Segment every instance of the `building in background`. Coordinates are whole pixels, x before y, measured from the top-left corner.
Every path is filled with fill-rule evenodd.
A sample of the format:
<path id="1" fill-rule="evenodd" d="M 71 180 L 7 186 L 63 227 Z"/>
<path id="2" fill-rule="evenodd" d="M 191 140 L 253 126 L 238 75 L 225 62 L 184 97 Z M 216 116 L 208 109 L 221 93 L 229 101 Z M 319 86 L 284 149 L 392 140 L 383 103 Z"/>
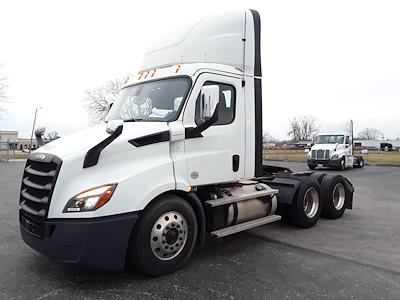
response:
<path id="1" fill-rule="evenodd" d="M 29 149 L 31 141 L 29 138 L 18 138 L 18 131 L 10 131 L 0 130 L 0 143 L 3 150 L 19 150 L 21 151 L 25 149 Z M 32 150 L 37 149 L 38 147 L 37 142 L 35 136 L 32 140 Z M 44 138 L 44 143 L 48 142 L 48 140 Z"/>
<path id="2" fill-rule="evenodd" d="M 0 130 L 0 144 L 4 145 L 8 145 L 8 149 L 10 150 L 14 150 L 17 149 L 18 139 L 18 131 L 8 131 Z"/>
<path id="3" fill-rule="evenodd" d="M 376 150 L 384 150 L 386 146 L 388 150 L 399 149 L 400 149 L 400 140 L 363 140 L 355 139 L 354 141 L 354 145 L 355 149 L 359 150 L 363 149 Z"/>

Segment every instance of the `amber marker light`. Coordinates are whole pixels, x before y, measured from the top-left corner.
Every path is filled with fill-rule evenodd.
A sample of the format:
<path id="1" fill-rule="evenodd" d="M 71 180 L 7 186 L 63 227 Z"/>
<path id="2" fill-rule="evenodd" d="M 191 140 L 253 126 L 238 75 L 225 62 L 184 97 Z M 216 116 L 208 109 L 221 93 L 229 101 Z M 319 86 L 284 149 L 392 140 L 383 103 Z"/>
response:
<path id="1" fill-rule="evenodd" d="M 153 69 L 149 71 L 149 77 L 153 77 L 155 75 L 156 71 L 156 69 Z"/>

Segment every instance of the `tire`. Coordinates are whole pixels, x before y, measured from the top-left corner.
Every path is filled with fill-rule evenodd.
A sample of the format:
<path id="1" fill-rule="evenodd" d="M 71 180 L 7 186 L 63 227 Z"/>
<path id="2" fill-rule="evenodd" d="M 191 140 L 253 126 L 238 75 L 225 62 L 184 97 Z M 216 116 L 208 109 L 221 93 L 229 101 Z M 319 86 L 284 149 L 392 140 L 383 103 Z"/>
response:
<path id="1" fill-rule="evenodd" d="M 338 169 L 342 171 L 345 169 L 345 159 L 343 156 L 340 161 L 340 165 Z"/>
<path id="2" fill-rule="evenodd" d="M 365 167 L 364 166 L 364 162 L 363 158 L 360 158 L 358 163 L 358 167 L 361 168 Z"/>
<path id="3" fill-rule="evenodd" d="M 153 204 L 145 210 L 137 227 L 132 233 L 128 253 L 128 263 L 135 269 L 153 276 L 159 276 L 175 272 L 184 266 L 190 257 L 194 249 L 196 243 L 198 232 L 198 224 L 195 212 L 190 204 L 185 200 L 175 195 L 167 195 L 161 197 Z"/>
<path id="4" fill-rule="evenodd" d="M 307 177 L 301 179 L 302 182 L 298 191 L 294 199 L 292 204 L 289 208 L 289 223 L 297 227 L 304 228 L 309 228 L 314 226 L 318 221 L 322 211 L 322 207 L 321 190 L 320 185 L 316 179 Z"/>
<path id="5" fill-rule="evenodd" d="M 314 170 L 316 167 L 316 165 L 308 165 L 308 166 L 310 170 Z"/>
<path id="6" fill-rule="evenodd" d="M 344 179 L 341 175 L 326 175 L 322 181 L 321 185 L 323 204 L 322 216 L 331 219 L 335 219 L 340 218 L 344 214 L 345 208 L 346 200 L 349 196 L 346 187 L 346 183 Z"/>
<path id="7" fill-rule="evenodd" d="M 312 174 L 311 173 L 310 178 L 312 178 L 316 180 L 320 183 L 321 183 L 323 178 L 325 177 L 326 173 L 325 173 L 316 172 Z"/>

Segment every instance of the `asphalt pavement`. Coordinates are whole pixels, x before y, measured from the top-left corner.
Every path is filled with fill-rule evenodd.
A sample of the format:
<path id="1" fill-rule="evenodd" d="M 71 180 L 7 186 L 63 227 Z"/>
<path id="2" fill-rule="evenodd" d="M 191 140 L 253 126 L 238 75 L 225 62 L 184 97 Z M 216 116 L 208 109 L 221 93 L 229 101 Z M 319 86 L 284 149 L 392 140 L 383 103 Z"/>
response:
<path id="1" fill-rule="evenodd" d="M 355 187 L 354 209 L 346 211 L 344 216 L 338 220 L 321 219 L 314 228 L 302 230 L 278 223 L 268 225 L 222 239 L 209 238 L 205 246 L 197 249 L 188 265 L 176 273 L 158 278 L 153 278 L 130 272 L 109 273 L 90 270 L 77 266 L 65 265 L 52 261 L 31 249 L 22 241 L 19 234 L 18 211 L 18 196 L 23 167 L 23 162 L 0 163 L 0 299 L 123 299 L 127 298 L 148 299 L 212 299 L 217 298 L 240 299 L 292 299 L 400 299 L 400 168 L 373 166 L 341 172 L 344 176 L 348 177 Z M 282 165 L 296 171 L 306 171 L 305 163 L 269 162 L 269 164 Z"/>

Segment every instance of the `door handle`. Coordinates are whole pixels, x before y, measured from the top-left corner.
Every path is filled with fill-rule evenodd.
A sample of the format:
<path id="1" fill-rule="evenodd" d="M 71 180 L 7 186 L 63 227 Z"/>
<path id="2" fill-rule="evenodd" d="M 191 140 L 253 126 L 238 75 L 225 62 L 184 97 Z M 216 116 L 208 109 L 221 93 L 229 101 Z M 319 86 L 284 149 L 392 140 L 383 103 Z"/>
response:
<path id="1" fill-rule="evenodd" d="M 237 172 L 239 169 L 240 158 L 239 155 L 233 155 L 232 158 L 232 166 L 233 172 Z"/>

